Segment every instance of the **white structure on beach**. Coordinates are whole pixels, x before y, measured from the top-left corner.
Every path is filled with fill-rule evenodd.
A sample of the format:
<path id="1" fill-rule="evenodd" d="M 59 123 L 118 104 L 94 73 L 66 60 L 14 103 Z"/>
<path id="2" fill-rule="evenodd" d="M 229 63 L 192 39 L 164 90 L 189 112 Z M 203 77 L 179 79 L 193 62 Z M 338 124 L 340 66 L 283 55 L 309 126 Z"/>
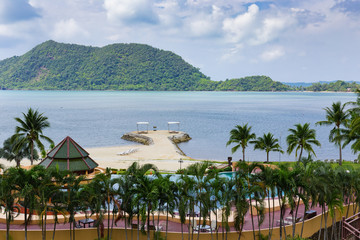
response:
<path id="1" fill-rule="evenodd" d="M 180 122 L 168 122 L 168 131 L 171 132 L 179 132 L 180 128 Z M 171 131 L 170 129 L 170 125 L 177 125 L 178 127 L 177 131 L 173 130 L 175 131 Z"/>
<path id="2" fill-rule="evenodd" d="M 146 125 L 146 133 L 148 133 L 148 128 L 149 122 L 137 122 L 137 132 L 140 133 L 139 129 L 139 125 Z"/>

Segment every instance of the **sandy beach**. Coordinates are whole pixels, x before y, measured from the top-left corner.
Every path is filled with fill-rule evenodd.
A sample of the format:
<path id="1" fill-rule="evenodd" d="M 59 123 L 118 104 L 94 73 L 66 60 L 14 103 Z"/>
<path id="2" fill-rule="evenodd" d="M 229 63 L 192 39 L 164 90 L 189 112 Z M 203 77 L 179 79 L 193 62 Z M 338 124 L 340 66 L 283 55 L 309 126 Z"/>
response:
<path id="1" fill-rule="evenodd" d="M 89 148 L 86 149 L 90 155 L 92 159 L 96 161 L 99 165 L 101 167 L 121 168 L 125 169 L 131 165 L 135 161 L 141 164 L 150 163 L 156 165 L 160 171 L 177 171 L 180 167 L 179 159 L 183 159 L 183 163 L 181 165 L 183 169 L 196 161 L 187 156 L 182 154 L 181 151 L 168 137 L 173 135 L 176 133 L 170 133 L 166 130 L 161 130 L 157 131 L 148 131 L 148 133 L 141 134 L 153 139 L 153 145 L 131 144 L 124 146 Z M 138 132 L 131 132 L 136 134 Z"/>
<path id="2" fill-rule="evenodd" d="M 153 139 L 153 144 L 149 145 L 145 145 L 134 143 L 129 141 L 129 145 L 107 147 L 85 148 L 85 150 L 89 153 L 91 158 L 99 164 L 99 167 L 105 168 L 107 167 L 119 169 L 126 169 L 135 161 L 142 165 L 143 164 L 150 163 L 156 165 L 160 171 L 165 171 L 174 172 L 180 168 L 180 159 L 182 160 L 181 167 L 184 168 L 200 160 L 196 160 L 183 154 L 182 152 L 168 137 L 183 132 L 175 133 L 171 133 L 166 130 L 160 130 L 156 131 L 149 131 L 146 133 L 141 134 Z M 15 161 L 11 162 L 1 159 L 0 163 L 7 167 L 11 167 L 15 166 Z M 30 162 L 28 159 L 24 159 L 21 163 L 22 166 L 29 166 Z M 38 164 L 38 160 L 33 163 Z M 132 133 L 137 134 L 137 132 L 133 132 Z"/>

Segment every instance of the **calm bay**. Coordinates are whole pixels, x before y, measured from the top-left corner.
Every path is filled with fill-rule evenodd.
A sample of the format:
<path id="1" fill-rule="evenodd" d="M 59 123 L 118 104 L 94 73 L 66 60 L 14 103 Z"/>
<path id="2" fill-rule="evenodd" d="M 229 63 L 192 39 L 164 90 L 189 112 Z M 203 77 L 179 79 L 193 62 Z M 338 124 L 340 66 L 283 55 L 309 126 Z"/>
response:
<path id="1" fill-rule="evenodd" d="M 37 109 L 49 118 L 51 125 L 44 133 L 57 143 L 66 136 L 70 136 L 84 147 L 114 146 L 132 144 L 121 139 L 122 135 L 127 132 L 136 130 L 136 122 L 143 121 L 148 121 L 150 130 L 155 126 L 159 129 L 167 129 L 167 121 L 181 121 L 180 130 L 187 132 L 193 138 L 190 142 L 179 144 L 180 148 L 190 157 L 198 159 L 226 160 L 229 155 L 238 160 L 241 155 L 240 151 L 231 156 L 231 147 L 226 147 L 230 130 L 237 124 L 249 123 L 255 133 L 259 136 L 266 132 L 272 132 L 280 141 L 282 148 L 286 149 L 286 138 L 289 129 L 295 124 L 309 122 L 312 128 L 316 128 L 318 141 L 323 145 L 319 148 L 314 148 L 318 159 L 338 159 L 338 149 L 328 141 L 328 135 L 331 127 L 315 126 L 315 122 L 325 119 L 325 112 L 323 108 L 330 106 L 334 102 L 339 101 L 343 103 L 356 100 L 356 95 L 352 93 L 320 93 L 298 92 L 133 92 L 85 91 L 0 91 L 0 144 L 14 133 L 16 123 L 13 117 L 19 117 L 30 107 Z M 251 144 L 246 151 L 246 160 L 255 161 L 264 161 L 266 157 L 264 151 L 254 151 Z M 291 161 L 295 159 L 294 155 L 272 153 L 269 159 L 273 161 Z M 343 157 L 346 161 L 356 158 L 348 145 L 344 150 Z"/>

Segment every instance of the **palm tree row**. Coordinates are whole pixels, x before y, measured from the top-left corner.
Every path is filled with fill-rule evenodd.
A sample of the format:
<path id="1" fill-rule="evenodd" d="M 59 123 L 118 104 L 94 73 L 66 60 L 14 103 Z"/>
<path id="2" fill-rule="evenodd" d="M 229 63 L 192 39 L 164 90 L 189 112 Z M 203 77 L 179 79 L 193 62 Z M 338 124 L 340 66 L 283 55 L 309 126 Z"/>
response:
<path id="1" fill-rule="evenodd" d="M 350 144 L 354 155 L 360 151 L 360 89 L 357 92 L 357 100 L 353 102 L 348 102 L 344 104 L 340 102 L 335 102 L 329 107 L 324 108 L 326 114 L 325 117 L 326 120 L 316 122 L 316 125 L 325 126 L 333 126 L 330 130 L 329 137 L 329 141 L 335 144 L 339 150 L 339 165 L 342 165 L 342 152 L 343 148 Z M 249 143 L 254 144 L 254 149 L 264 150 L 267 155 L 267 161 L 269 161 L 269 152 L 274 151 L 282 152 L 282 151 L 277 139 L 270 133 L 265 134 L 261 137 L 256 138 L 255 134 L 251 132 L 251 126 L 245 125 L 238 125 L 230 131 L 230 137 L 227 145 L 235 143 L 235 145 L 232 149 L 232 154 L 241 147 L 242 149 L 243 160 L 245 160 L 245 150 Z M 316 133 L 314 129 L 311 129 L 309 123 L 303 124 L 295 124 L 295 128 L 289 128 L 289 134 L 286 139 L 287 145 L 287 153 L 290 154 L 295 151 L 295 156 L 300 160 L 303 155 L 303 150 L 315 156 L 316 156 L 313 146 L 321 146 L 320 142 L 316 139 Z M 358 158 L 360 159 L 360 154 Z"/>
<path id="2" fill-rule="evenodd" d="M 274 228 L 279 222 L 281 231 L 281 238 L 286 239 L 288 235 L 295 237 L 295 227 L 300 215 L 304 216 L 306 211 L 312 207 L 321 207 L 325 226 L 335 225 L 336 221 L 336 210 L 342 210 L 344 205 L 355 204 L 353 212 L 346 211 L 343 215 L 355 214 L 360 203 L 360 170 L 339 166 L 334 168 L 324 162 L 313 162 L 303 158 L 292 168 L 285 164 L 274 169 L 258 163 L 248 164 L 240 161 L 232 178 L 223 177 L 207 162 L 191 164 L 178 179 L 172 180 L 170 175 L 161 175 L 153 165 L 149 164 L 141 166 L 135 163 L 128 168 L 125 174 L 112 177 L 109 170 L 96 176 L 89 184 L 83 184 L 83 177 L 78 177 L 68 172 L 62 172 L 55 169 L 45 169 L 38 166 L 28 170 L 17 168 L 8 168 L 0 178 L 0 205 L 5 209 L 8 240 L 11 221 L 22 208 L 25 229 L 24 234 L 27 240 L 27 227 L 35 213 L 39 216 L 42 233 L 42 239 L 46 239 L 46 227 L 49 213 L 52 212 L 55 219 L 52 239 L 55 239 L 56 227 L 59 222 L 58 215 L 64 215 L 64 221 L 69 222 L 70 231 L 69 239 L 75 239 L 76 215 L 79 211 L 85 212 L 86 216 L 95 218 L 98 236 L 98 240 L 105 237 L 105 221 L 107 226 L 106 239 L 112 239 L 112 230 L 121 220 L 124 224 L 126 239 L 130 239 L 128 228 L 136 228 L 138 240 L 144 232 L 150 240 L 150 229 L 156 229 L 155 240 L 163 233 L 166 240 L 170 218 L 178 214 L 181 224 L 181 235 L 183 240 L 185 225 L 188 232 L 188 239 L 199 239 L 200 230 L 192 225 L 197 220 L 200 226 L 215 222 L 216 228 L 211 229 L 211 239 L 226 239 L 230 228 L 229 217 L 233 217 L 233 225 L 240 239 L 246 214 L 250 215 L 254 240 L 260 236 L 260 229 L 268 228 L 268 239 L 272 238 Z M 286 232 L 285 220 L 289 207 L 293 226 L 292 232 Z M 329 235 L 324 227 L 325 240 L 328 235 L 337 240 L 341 231 L 334 226 Z M 275 200 L 280 207 L 280 218 L 275 218 Z M 166 217 L 166 222 L 161 234 L 160 214 Z M 329 214 L 333 219 L 331 223 L 326 222 Z M 268 218 L 268 225 L 263 225 L 264 217 Z M 304 212 L 300 212 L 300 204 L 304 204 Z M 265 202 L 269 206 L 267 214 L 264 207 Z"/>
<path id="3" fill-rule="evenodd" d="M 266 153 L 266 162 L 269 162 L 269 154 L 271 151 L 283 153 L 278 139 L 270 132 L 266 134 L 264 133 L 262 137 L 256 138 L 255 134 L 250 131 L 252 127 L 247 124 L 234 126 L 236 127 L 230 131 L 230 137 L 227 145 L 235 143 L 235 146 L 231 149 L 234 154 L 241 146 L 242 150 L 243 160 L 245 160 L 245 150 L 249 143 L 254 144 L 254 150 L 264 150 Z M 313 150 L 312 145 L 320 146 L 319 140 L 316 140 L 316 134 L 314 129 L 310 129 L 309 123 L 305 123 L 304 125 L 296 124 L 294 129 L 289 129 L 290 134 L 288 135 L 286 139 L 288 145 L 287 152 L 290 155 L 295 149 L 295 157 L 298 157 L 298 150 L 300 152 L 298 159 L 301 160 L 304 150 L 311 154 L 315 155 L 315 151 Z"/>

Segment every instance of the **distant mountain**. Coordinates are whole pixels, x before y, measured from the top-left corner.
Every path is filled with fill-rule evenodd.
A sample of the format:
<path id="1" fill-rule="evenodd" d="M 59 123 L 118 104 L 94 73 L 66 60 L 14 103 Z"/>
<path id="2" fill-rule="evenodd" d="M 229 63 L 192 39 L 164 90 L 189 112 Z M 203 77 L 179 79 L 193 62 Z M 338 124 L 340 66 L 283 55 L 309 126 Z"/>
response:
<path id="1" fill-rule="evenodd" d="M 326 83 L 326 82 L 320 83 L 322 82 L 314 83 L 310 86 L 303 89 L 303 90 L 312 91 L 332 91 L 349 92 L 353 92 L 360 88 L 360 85 L 354 81 L 353 82 L 345 81 L 337 80 L 339 81 L 334 81 Z"/>
<path id="2" fill-rule="evenodd" d="M 211 91 L 215 90 L 232 91 L 279 91 L 290 90 L 288 86 L 278 82 L 274 82 L 271 78 L 264 76 L 256 76 L 220 81 L 212 81 L 198 69 L 186 62 L 179 56 L 172 52 L 162 50 L 143 44 L 114 44 L 99 48 L 79 45 L 58 43 L 50 40 L 37 46 L 22 56 L 17 56 L 0 61 L 0 89 L 7 89 L 83 90 L 176 90 L 180 91 L 195 90 L 201 90 Z"/>
<path id="3" fill-rule="evenodd" d="M 347 83 L 351 83 L 355 82 L 355 83 L 359 84 L 360 82 L 352 81 L 345 81 L 339 80 L 335 80 L 333 81 L 323 81 L 308 83 L 310 82 L 282 82 L 283 84 L 293 87 L 308 87 L 316 83 L 324 84 L 328 84 L 335 83 L 338 81 L 341 81 Z"/>

